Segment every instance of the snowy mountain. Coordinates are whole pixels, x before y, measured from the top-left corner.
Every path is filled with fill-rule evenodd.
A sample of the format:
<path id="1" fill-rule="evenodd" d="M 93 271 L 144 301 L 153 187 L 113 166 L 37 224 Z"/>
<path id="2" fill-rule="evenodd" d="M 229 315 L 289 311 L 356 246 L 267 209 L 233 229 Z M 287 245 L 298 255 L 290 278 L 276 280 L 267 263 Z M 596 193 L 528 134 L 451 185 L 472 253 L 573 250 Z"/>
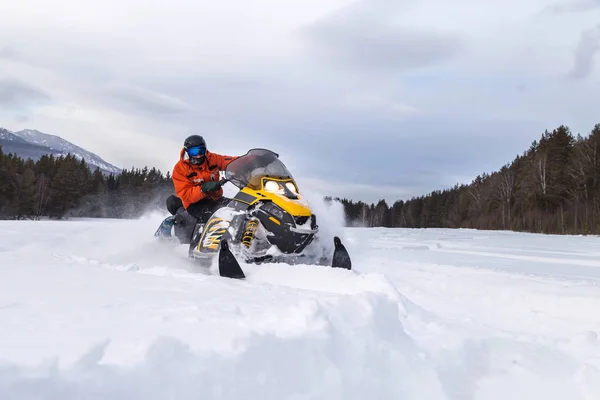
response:
<path id="1" fill-rule="evenodd" d="M 600 400 L 600 261 L 598 255 L 600 238 L 466 230 L 432 229 L 345 228 L 342 237 L 353 257 L 355 271 L 301 265 L 265 264 L 257 266 L 242 265 L 248 277 L 244 282 L 214 276 L 188 262 L 186 246 L 159 245 L 152 235 L 163 214 L 135 220 L 0 221 L 0 399 L 116 399 L 145 400 L 173 399 L 350 400 L 382 399 L 425 400 Z"/>
<path id="2" fill-rule="evenodd" d="M 14 133 L 6 129 L 2 128 L 0 128 L 0 140 L 5 141 L 10 141 L 14 143 L 27 143 L 27 141 L 14 134 Z"/>
<path id="3" fill-rule="evenodd" d="M 24 158 L 29 158 L 36 160 L 45 154 L 52 154 L 56 156 L 71 154 L 79 159 L 84 159 L 93 171 L 97 166 L 102 172 L 118 174 L 122 169 L 107 162 L 97 155 L 74 144 L 58 136 L 48 134 L 35 130 L 25 130 L 14 132 L 0 128 L 0 145 L 2 145 L 4 153 L 14 153 Z"/>
<path id="4" fill-rule="evenodd" d="M 18 136 L 13 132 L 6 129 L 0 128 L 0 145 L 4 153 L 13 153 L 25 159 L 30 158 L 33 160 L 38 160 L 42 155 L 48 154 L 61 155 L 61 153 L 45 146 L 41 146 L 30 142 Z"/>

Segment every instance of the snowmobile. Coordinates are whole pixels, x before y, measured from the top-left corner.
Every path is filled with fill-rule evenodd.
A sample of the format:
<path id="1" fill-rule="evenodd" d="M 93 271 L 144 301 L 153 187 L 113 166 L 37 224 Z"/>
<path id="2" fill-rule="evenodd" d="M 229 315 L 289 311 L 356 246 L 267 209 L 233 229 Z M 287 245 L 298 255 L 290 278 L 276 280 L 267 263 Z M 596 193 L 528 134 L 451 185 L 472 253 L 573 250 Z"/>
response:
<path id="1" fill-rule="evenodd" d="M 260 264 L 270 262 L 281 262 L 293 265 L 299 263 L 331 266 L 329 267 L 351 269 L 351 260 L 347 251 L 339 237 L 333 237 L 334 249 L 332 257 L 307 254 L 307 248 L 315 239 L 319 231 L 316 218 L 308 203 L 299 190 L 294 178 L 280 159 L 278 154 L 266 149 L 252 149 L 246 154 L 229 163 L 224 172 L 224 179 L 220 180 L 221 185 L 229 182 L 239 188 L 237 194 L 224 206 L 216 210 L 204 224 L 199 220 L 194 229 L 188 252 L 188 256 L 204 266 L 212 265 L 214 258 L 218 257 L 219 274 L 225 277 L 243 279 L 245 275 L 237 260 L 236 255 L 248 263 Z"/>

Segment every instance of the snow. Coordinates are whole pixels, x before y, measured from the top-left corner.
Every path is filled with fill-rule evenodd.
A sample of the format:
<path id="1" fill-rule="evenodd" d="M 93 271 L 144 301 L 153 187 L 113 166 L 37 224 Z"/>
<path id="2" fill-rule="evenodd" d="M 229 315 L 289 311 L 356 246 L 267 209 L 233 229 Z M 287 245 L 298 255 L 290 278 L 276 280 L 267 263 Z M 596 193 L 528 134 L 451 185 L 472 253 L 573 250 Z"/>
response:
<path id="1" fill-rule="evenodd" d="M 508 399 L 591 400 L 600 398 L 600 238 L 466 230 L 358 228 L 320 225 L 329 232 L 339 232 L 353 259 L 354 271 L 336 270 L 324 267 L 275 265 L 252 266 L 241 264 L 249 279 L 240 282 L 215 276 L 186 260 L 186 247 L 156 242 L 152 235 L 164 215 L 149 215 L 137 220 L 0 221 L 0 399 L 209 399 L 354 399 L 503 400 Z"/>
<path id="2" fill-rule="evenodd" d="M 5 140 L 14 142 L 25 143 L 26 141 L 22 139 L 18 136 L 16 135 L 12 132 L 3 128 L 0 128 L 0 140 Z"/>

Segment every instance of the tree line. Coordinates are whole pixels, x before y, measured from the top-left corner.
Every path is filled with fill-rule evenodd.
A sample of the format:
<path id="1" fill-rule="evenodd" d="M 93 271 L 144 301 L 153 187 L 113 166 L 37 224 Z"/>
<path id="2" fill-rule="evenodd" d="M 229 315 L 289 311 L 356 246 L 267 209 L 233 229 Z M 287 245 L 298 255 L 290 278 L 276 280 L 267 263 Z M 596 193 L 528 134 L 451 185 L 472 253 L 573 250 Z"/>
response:
<path id="1" fill-rule="evenodd" d="M 567 126 L 562 125 L 551 131 L 546 130 L 529 148 L 512 161 L 491 174 L 485 173 L 479 175 L 469 184 L 461 184 L 445 190 L 437 190 L 425 195 L 397 201 L 390 206 L 383 200 L 375 204 L 368 204 L 347 199 L 334 198 L 343 203 L 347 225 L 373 227 L 442 228 L 464 228 L 525 231 L 539 233 L 568 234 L 600 234 L 600 124 L 596 124 L 587 136 L 574 135 Z"/>
<path id="2" fill-rule="evenodd" d="M 596 124 L 587 136 L 573 135 L 567 126 L 562 125 L 551 131 L 546 131 L 524 152 L 495 172 L 479 174 L 470 184 L 458 184 L 451 188 L 434 191 L 425 195 L 395 202 L 390 206 L 382 199 L 374 205 L 343 198 L 327 198 L 343 203 L 347 226 L 427 228 L 463 228 L 512 230 L 545 233 L 574 234 L 600 234 L 600 124 Z M 98 168 L 93 170 L 82 160 L 70 155 L 57 157 L 47 154 L 35 162 L 30 159 L 25 160 L 13 154 L 4 154 L 0 146 L 0 218 L 85 217 L 136 218 L 151 210 L 165 211 L 165 198 L 174 192 L 170 172 L 163 175 L 160 170 L 147 168 L 124 170 L 119 174 L 103 175 Z"/>
<path id="3" fill-rule="evenodd" d="M 45 155 L 35 162 L 29 158 L 25 160 L 14 154 L 4 154 L 0 145 L 0 219 L 37 219 L 47 217 L 58 219 L 68 217 L 136 218 L 153 209 L 165 211 L 165 198 L 174 191 L 169 171 L 164 177 L 160 170 L 147 168 L 124 170 L 119 174 L 104 175 L 98 168 L 92 169 L 85 161 L 69 154 L 65 156 Z"/>

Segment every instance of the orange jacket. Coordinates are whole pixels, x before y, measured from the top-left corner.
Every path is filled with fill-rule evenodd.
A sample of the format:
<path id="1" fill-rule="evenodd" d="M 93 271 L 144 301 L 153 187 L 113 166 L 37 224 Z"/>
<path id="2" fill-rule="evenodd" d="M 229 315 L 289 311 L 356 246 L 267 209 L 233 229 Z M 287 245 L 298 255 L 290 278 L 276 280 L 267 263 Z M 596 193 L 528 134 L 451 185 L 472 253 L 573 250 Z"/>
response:
<path id="1" fill-rule="evenodd" d="M 183 206 L 187 209 L 190 204 L 197 202 L 208 196 L 213 199 L 216 200 L 223 196 L 223 192 L 222 188 L 215 192 L 203 193 L 201 189 L 201 183 L 208 181 L 220 181 L 220 171 L 224 170 L 228 164 L 240 156 L 226 156 L 206 151 L 206 158 L 204 163 L 200 165 L 194 165 L 189 163 L 189 159 L 183 148 L 180 153 L 180 159 L 174 167 L 172 174 L 172 179 L 174 184 L 176 195 L 182 200 Z"/>

